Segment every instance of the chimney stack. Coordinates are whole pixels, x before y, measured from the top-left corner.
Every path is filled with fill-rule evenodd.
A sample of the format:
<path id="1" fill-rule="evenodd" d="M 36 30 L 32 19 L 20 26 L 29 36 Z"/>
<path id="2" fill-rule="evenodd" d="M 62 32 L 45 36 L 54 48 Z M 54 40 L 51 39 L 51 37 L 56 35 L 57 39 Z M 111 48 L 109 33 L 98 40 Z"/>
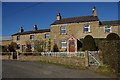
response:
<path id="1" fill-rule="evenodd" d="M 34 31 L 36 31 L 38 29 L 36 24 L 35 26 L 34 24 Z"/>
<path id="2" fill-rule="evenodd" d="M 60 13 L 58 13 L 57 18 L 57 20 L 61 20 L 62 18 Z"/>
<path id="3" fill-rule="evenodd" d="M 97 11 L 95 5 L 94 8 L 93 7 L 92 12 L 93 16 L 97 16 Z"/>
<path id="4" fill-rule="evenodd" d="M 24 32 L 24 30 L 22 26 L 21 26 L 19 30 L 19 32 Z"/>

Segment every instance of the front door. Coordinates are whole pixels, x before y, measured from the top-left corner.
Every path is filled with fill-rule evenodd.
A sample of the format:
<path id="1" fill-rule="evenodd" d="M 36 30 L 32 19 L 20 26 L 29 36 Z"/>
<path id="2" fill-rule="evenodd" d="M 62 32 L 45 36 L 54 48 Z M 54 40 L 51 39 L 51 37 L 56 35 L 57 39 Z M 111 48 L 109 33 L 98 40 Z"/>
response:
<path id="1" fill-rule="evenodd" d="M 75 52 L 75 41 L 73 40 L 69 40 L 69 52 Z"/>

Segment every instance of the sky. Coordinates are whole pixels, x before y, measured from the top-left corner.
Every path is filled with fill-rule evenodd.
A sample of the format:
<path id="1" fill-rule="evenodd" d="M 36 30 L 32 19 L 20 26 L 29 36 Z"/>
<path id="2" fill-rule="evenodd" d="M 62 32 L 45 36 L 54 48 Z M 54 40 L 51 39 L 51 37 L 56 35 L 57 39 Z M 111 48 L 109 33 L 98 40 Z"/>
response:
<path id="1" fill-rule="evenodd" d="M 51 24 L 56 20 L 56 17 L 59 11 L 61 14 L 62 18 L 74 17 L 83 16 L 92 15 L 92 9 L 95 5 L 96 6 L 97 12 L 97 16 L 99 17 L 100 21 L 107 21 L 114 20 L 118 20 L 118 3 L 116 2 L 2 2 L 2 37 L 11 36 L 13 34 L 18 33 L 19 30 L 21 26 L 23 27 L 24 31 L 29 31 L 33 30 L 33 26 L 36 25 L 38 26 L 38 29 L 49 29 Z"/>

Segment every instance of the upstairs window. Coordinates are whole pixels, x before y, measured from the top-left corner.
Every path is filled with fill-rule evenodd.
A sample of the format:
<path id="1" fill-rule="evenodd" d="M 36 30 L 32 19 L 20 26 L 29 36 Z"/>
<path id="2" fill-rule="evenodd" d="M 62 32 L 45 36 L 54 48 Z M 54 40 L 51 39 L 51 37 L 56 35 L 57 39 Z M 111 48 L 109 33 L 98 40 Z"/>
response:
<path id="1" fill-rule="evenodd" d="M 111 27 L 105 27 L 105 32 L 107 33 L 111 32 Z"/>
<path id="2" fill-rule="evenodd" d="M 66 34 L 66 27 L 61 27 L 61 34 Z"/>
<path id="3" fill-rule="evenodd" d="M 89 24 L 85 24 L 84 27 L 84 32 L 86 33 L 90 32 L 90 25 Z"/>
<path id="4" fill-rule="evenodd" d="M 34 39 L 34 35 L 30 35 L 30 39 Z"/>
<path id="5" fill-rule="evenodd" d="M 17 40 L 20 40 L 20 36 L 17 36 Z"/>
<path id="6" fill-rule="evenodd" d="M 66 40 L 62 40 L 61 43 L 61 48 L 66 48 L 67 47 L 67 43 Z"/>
<path id="7" fill-rule="evenodd" d="M 49 38 L 51 36 L 49 34 L 45 34 L 45 38 Z"/>

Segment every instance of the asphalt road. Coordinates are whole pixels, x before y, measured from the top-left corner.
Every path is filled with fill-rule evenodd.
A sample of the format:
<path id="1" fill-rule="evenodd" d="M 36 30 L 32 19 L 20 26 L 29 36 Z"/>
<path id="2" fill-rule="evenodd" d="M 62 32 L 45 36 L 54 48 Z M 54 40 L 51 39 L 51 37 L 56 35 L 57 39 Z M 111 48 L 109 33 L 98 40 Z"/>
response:
<path id="1" fill-rule="evenodd" d="M 91 71 L 87 70 L 82 70 L 70 69 L 62 66 L 58 66 L 56 65 L 43 63 L 37 62 L 31 62 L 23 61 L 7 60 L 3 60 L 2 65 L 3 63 L 2 68 L 2 77 L 5 78 L 107 78 L 107 77 L 96 74 Z"/>

